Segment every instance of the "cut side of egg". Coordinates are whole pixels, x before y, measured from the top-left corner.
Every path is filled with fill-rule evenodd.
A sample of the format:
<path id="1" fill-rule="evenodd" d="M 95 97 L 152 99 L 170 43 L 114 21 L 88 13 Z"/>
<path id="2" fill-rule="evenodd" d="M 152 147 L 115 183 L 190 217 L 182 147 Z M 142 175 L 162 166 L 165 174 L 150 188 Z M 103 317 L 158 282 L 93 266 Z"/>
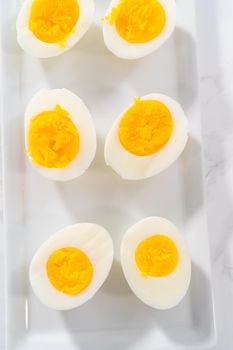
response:
<path id="1" fill-rule="evenodd" d="M 43 175 L 53 180 L 60 181 L 65 181 L 70 180 L 83 174 L 91 164 L 96 152 L 96 133 L 93 121 L 87 108 L 81 99 L 69 90 L 65 89 L 61 89 L 47 90 L 43 89 L 36 93 L 28 104 L 25 114 L 25 142 L 26 152 L 29 158 L 31 165 Z"/>
<path id="2" fill-rule="evenodd" d="M 35 294 L 44 305 L 57 310 L 68 310 L 79 306 L 91 299 L 100 288 L 109 274 L 113 259 L 113 244 L 109 233 L 102 227 L 96 224 L 90 223 L 80 223 L 65 228 L 56 233 L 43 243 L 34 256 L 31 262 L 29 275 L 32 288 Z"/>
<path id="3" fill-rule="evenodd" d="M 19 13 L 16 24 L 17 38 L 19 45 L 28 53 L 36 57 L 45 58 L 59 55 L 71 48 L 80 40 L 89 28 L 92 22 L 94 14 L 94 0 L 25 0 Z"/>
<path id="4" fill-rule="evenodd" d="M 170 36 L 175 28 L 176 18 L 176 5 L 174 0 L 113 0 L 110 5 L 103 20 L 103 34 L 105 43 L 107 47 L 112 53 L 121 58 L 128 59 L 134 59 L 146 56 L 154 51 L 162 45 Z"/>
<path id="5" fill-rule="evenodd" d="M 175 101 L 169 97 L 161 94 L 150 94 L 140 98 L 136 98 L 133 105 L 124 110 L 114 123 L 107 136 L 104 151 L 106 164 L 112 167 L 113 170 L 123 178 L 129 180 L 138 180 L 147 178 L 157 174 L 169 167 L 179 156 L 182 152 L 186 144 L 188 136 L 187 125 L 188 127 L 187 119 L 180 105 Z"/>
<path id="6" fill-rule="evenodd" d="M 183 237 L 173 223 L 161 217 L 148 217 L 137 223 L 128 230 L 122 239 L 120 256 L 123 270 L 126 279 L 131 289 L 140 300 L 149 306 L 162 310 L 171 308 L 177 305 L 184 297 L 189 287 L 191 276 L 191 263 L 187 247 Z"/>

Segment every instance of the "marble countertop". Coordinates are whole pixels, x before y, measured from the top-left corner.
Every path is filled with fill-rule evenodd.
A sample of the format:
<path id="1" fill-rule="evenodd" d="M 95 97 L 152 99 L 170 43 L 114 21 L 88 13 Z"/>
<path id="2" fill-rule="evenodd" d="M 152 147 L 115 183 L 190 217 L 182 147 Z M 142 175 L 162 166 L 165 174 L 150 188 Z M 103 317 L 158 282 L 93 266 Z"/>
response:
<path id="1" fill-rule="evenodd" d="M 199 65 L 201 96 L 203 135 L 205 167 L 206 206 L 211 253 L 213 281 L 218 339 L 214 350 L 233 350 L 232 318 L 233 312 L 233 189 L 233 42 L 232 38 L 233 28 L 232 16 L 233 12 L 233 0 L 197 0 L 197 14 L 199 37 Z M 2 208 L 0 208 L 0 223 L 2 223 Z M 1 181 L 0 183 L 0 194 L 1 192 Z"/>
<path id="2" fill-rule="evenodd" d="M 223 350 L 229 350 L 233 349 L 232 317 L 233 311 L 233 186 L 233 62 L 233 42 L 231 36 L 233 29 L 232 15 L 233 11 L 233 0 L 197 0 L 198 12 L 199 47 L 199 60 L 202 114 L 205 168 L 206 207 L 211 251 L 213 281 L 218 337 L 218 342 L 214 349 Z"/>

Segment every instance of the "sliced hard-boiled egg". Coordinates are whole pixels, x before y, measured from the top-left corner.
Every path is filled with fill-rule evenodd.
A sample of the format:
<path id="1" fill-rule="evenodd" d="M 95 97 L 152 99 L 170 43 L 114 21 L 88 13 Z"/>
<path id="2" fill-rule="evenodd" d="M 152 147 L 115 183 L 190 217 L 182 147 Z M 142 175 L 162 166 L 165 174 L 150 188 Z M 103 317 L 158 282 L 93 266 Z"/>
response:
<path id="1" fill-rule="evenodd" d="M 18 43 L 26 52 L 36 57 L 45 58 L 59 55 L 71 48 L 79 41 L 91 25 L 94 13 L 94 4 L 93 0 L 25 0 L 18 16 L 16 26 Z"/>
<path id="2" fill-rule="evenodd" d="M 113 0 L 110 5 L 103 20 L 103 34 L 105 43 L 108 49 L 118 57 L 128 59 L 134 59 L 146 56 L 151 53 L 163 44 L 170 36 L 175 28 L 176 18 L 176 6 L 174 0 Z"/>
<path id="3" fill-rule="evenodd" d="M 137 223 L 128 230 L 122 239 L 121 248 L 121 262 L 124 274 L 127 281 L 132 290 L 139 299 L 146 304 L 154 308 L 161 309 L 168 309 L 177 305 L 184 297 L 189 287 L 191 275 L 191 264 L 188 250 L 183 237 L 171 222 L 161 217 L 148 217 Z"/>
<path id="4" fill-rule="evenodd" d="M 105 144 L 105 158 L 106 164 L 112 167 L 122 178 L 130 180 L 137 180 L 150 177 L 164 170 L 176 160 L 183 150 L 186 144 L 188 135 L 187 130 L 187 120 L 181 107 L 177 102 L 167 96 L 160 94 L 150 94 L 140 98 L 136 98 L 133 105 L 127 108 L 116 120 L 107 136 Z"/>
<path id="5" fill-rule="evenodd" d="M 59 310 L 65 310 L 74 308 L 81 305 L 93 297 L 102 285 L 107 277 L 111 268 L 113 257 L 113 244 L 109 233 L 102 227 L 96 224 L 90 223 L 80 223 L 65 228 L 56 233 L 43 243 L 34 256 L 30 266 L 30 281 L 34 292 L 42 303 L 51 308 Z"/>
<path id="6" fill-rule="evenodd" d="M 47 90 L 43 89 L 35 94 L 29 103 L 25 113 L 25 141 L 26 149 L 31 165 L 39 171 L 43 175 L 51 179 L 59 181 L 64 181 L 72 179 L 83 174 L 90 165 L 95 155 L 96 149 L 96 133 L 92 118 L 87 108 L 79 97 L 67 89 L 61 89 Z"/>

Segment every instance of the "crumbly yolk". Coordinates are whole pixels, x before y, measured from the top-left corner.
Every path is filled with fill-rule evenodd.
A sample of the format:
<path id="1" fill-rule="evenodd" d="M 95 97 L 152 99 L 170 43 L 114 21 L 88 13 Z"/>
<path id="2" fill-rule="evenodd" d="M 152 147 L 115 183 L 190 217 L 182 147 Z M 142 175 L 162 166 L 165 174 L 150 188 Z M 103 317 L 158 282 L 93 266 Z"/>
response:
<path id="1" fill-rule="evenodd" d="M 173 240 L 166 236 L 161 234 L 157 234 L 147 238 L 140 242 L 135 251 L 135 260 L 138 268 L 143 276 L 148 277 L 163 277 L 168 275 L 172 273 L 176 269 L 178 262 L 179 257 L 177 248 Z"/>
<path id="2" fill-rule="evenodd" d="M 44 111 L 33 118 L 30 123 L 28 134 L 28 152 L 34 163 L 49 168 L 63 168 L 69 165 L 71 161 L 75 158 L 79 151 L 80 143 L 78 131 L 72 120 L 68 117 L 69 113 L 57 105 L 53 111 Z"/>
<path id="3" fill-rule="evenodd" d="M 119 124 L 118 135 L 122 146 L 129 152 L 138 156 L 145 156 L 153 154 L 161 149 L 169 140 L 173 131 L 174 126 L 172 117 L 170 112 L 166 106 L 162 102 L 154 100 L 145 100 L 135 99 L 135 103 L 125 112 Z"/>
<path id="4" fill-rule="evenodd" d="M 91 262 L 88 257 L 84 252 L 77 248 L 69 247 L 65 247 L 55 251 L 49 256 L 46 267 L 47 271 L 47 275 L 51 283 L 57 290 L 61 292 L 72 296 L 77 294 L 81 292 L 88 287 L 92 279 L 94 270 Z"/>
<path id="5" fill-rule="evenodd" d="M 129 43 L 145 43 L 157 37 L 161 33 L 164 28 L 166 21 L 166 14 L 164 9 L 159 0 L 120 0 L 118 6 L 112 9 L 111 14 L 105 18 L 112 24 L 115 24 L 118 34 L 125 40 Z"/>
<path id="6" fill-rule="evenodd" d="M 79 18 L 80 12 L 79 6 L 77 0 L 34 0 L 31 7 L 29 22 L 28 24 L 31 31 L 38 39 L 46 43 L 59 43 L 64 41 L 71 33 Z"/>

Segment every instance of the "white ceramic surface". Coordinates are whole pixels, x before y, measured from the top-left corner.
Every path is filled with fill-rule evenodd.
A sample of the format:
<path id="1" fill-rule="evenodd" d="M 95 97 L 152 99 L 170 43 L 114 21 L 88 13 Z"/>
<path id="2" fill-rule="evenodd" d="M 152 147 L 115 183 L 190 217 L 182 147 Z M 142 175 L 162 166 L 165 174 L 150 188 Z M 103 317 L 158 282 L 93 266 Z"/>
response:
<path id="1" fill-rule="evenodd" d="M 203 197 L 200 119 L 196 54 L 197 42 L 194 0 L 178 0 L 179 11 L 178 26 L 172 38 L 158 51 L 144 59 L 134 62 L 122 61 L 111 55 L 104 46 L 100 29 L 102 16 L 107 5 L 105 0 L 97 5 L 96 23 L 77 47 L 60 57 L 41 61 L 23 54 L 15 42 L 14 17 L 19 4 L 2 3 L 4 15 L 2 19 L 3 28 L 11 28 L 3 34 L 3 98 L 4 172 L 6 244 L 5 248 L 7 281 L 6 299 L 7 315 L 1 336 L 6 334 L 8 349 L 67 349 L 71 350 L 108 349 L 152 350 L 159 349 L 198 349 L 213 345 L 215 338 L 211 292 L 208 238 L 205 225 Z M 35 250 L 54 230 L 77 221 L 94 221 L 105 226 L 112 234 L 116 248 L 116 260 L 109 279 L 95 298 L 79 309 L 67 312 L 55 312 L 43 307 L 32 293 L 28 283 L 28 264 Z M 85 176 L 65 184 L 57 184 L 43 178 L 30 167 L 23 152 L 23 113 L 27 102 L 34 92 L 43 87 L 67 87 L 80 95 L 85 101 L 93 114 L 99 136 L 97 157 Z M 163 173 L 152 179 L 133 183 L 122 180 L 105 166 L 103 158 L 103 140 L 115 116 L 136 97 L 153 91 L 167 94 L 181 102 L 190 122 L 190 139 L 184 153 L 177 162 Z M 184 234 L 189 244 L 193 263 L 193 271 L 190 291 L 180 305 L 170 311 L 156 311 L 145 306 L 130 291 L 124 279 L 118 261 L 119 242 L 126 228 L 138 220 L 148 215 L 162 215 L 173 221 Z"/>

